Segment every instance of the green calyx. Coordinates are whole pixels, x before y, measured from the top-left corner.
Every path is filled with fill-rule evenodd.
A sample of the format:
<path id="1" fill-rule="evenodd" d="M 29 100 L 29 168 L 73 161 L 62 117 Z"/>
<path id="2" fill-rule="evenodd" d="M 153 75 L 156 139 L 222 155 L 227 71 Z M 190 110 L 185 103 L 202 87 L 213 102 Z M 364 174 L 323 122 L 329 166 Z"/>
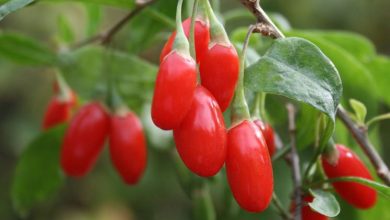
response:
<path id="1" fill-rule="evenodd" d="M 202 6 L 205 10 L 207 15 L 210 22 L 210 32 L 211 42 L 220 44 L 229 45 L 231 44 L 227 34 L 222 23 L 219 21 L 212 8 L 208 0 L 202 0 Z"/>
<path id="2" fill-rule="evenodd" d="M 190 56 L 190 46 L 183 29 L 182 24 L 182 16 L 181 18 L 183 0 L 179 0 L 177 7 L 176 16 L 176 29 L 177 31 L 173 46 L 173 50 L 175 50 L 179 53 L 185 56 Z"/>

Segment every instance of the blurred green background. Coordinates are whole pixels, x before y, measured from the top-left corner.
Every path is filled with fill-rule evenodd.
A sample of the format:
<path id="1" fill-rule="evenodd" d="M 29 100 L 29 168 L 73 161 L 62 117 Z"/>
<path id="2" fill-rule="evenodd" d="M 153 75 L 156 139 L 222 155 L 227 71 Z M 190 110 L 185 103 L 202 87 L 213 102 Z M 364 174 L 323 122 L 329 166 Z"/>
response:
<path id="1" fill-rule="evenodd" d="M 23 218 L 30 219 L 108 219 L 112 220 L 133 219 L 191 219 L 191 203 L 177 182 L 169 151 L 160 150 L 174 144 L 165 136 L 159 136 L 149 131 L 149 147 L 149 156 L 147 173 L 138 186 L 130 187 L 124 185 L 114 171 L 105 150 L 93 172 L 81 180 L 68 180 L 58 193 L 52 198 L 36 205 L 32 211 Z M 27 145 L 41 130 L 41 120 L 47 103 L 51 95 L 51 84 L 54 77 L 53 69 L 41 65 L 35 66 L 16 63 L 2 57 L 0 52 L 0 219 L 21 219 L 14 210 L 10 197 L 11 184 L 16 164 L 20 154 Z M 265 0 L 261 2 L 266 11 L 281 13 L 290 23 L 292 27 L 299 29 L 343 30 L 358 32 L 373 41 L 378 52 L 384 54 L 390 54 L 390 1 L 386 0 L 297 0 L 293 1 L 279 0 Z M 75 35 L 74 43 L 84 39 L 88 18 L 85 8 L 82 4 L 73 2 L 50 3 L 42 1 L 11 14 L 0 22 L 1 31 L 10 31 L 29 36 L 45 44 L 54 51 L 61 51 L 66 44 L 58 40 L 59 31 L 58 24 L 59 17 L 66 17 Z M 157 21 L 152 12 L 145 11 L 118 34 L 112 46 L 124 52 L 134 54 L 148 61 L 145 66 L 154 71 L 158 62 L 159 52 L 172 28 Z M 142 103 L 149 102 L 153 82 L 147 81 L 155 76 L 133 69 L 131 62 L 126 69 L 119 69 L 125 74 L 131 75 L 133 71 L 148 79 L 137 84 L 140 77 L 126 79 L 123 83 L 123 90 L 127 91 L 129 105 L 140 115 L 146 115 L 143 119 L 147 124 L 147 108 Z M 342 202 L 342 211 L 338 219 L 390 219 L 389 202 L 380 198 L 376 208 L 366 211 L 359 211 Z M 101 76 L 89 73 L 85 76 L 71 74 L 73 65 L 64 68 L 70 72 L 64 72 L 70 84 L 85 99 L 90 99 L 92 89 Z M 291 191 L 290 172 L 284 161 L 278 161 L 274 166 L 276 190 L 287 208 Z M 389 135 L 390 121 L 384 121 L 374 129 L 372 135 L 374 144 L 383 146 L 382 152 L 387 164 L 390 164 Z M 127 13 L 127 10 L 110 7 L 103 7 L 102 18 L 97 31 L 105 30 Z M 215 183 L 212 188 L 218 215 L 222 214 L 224 201 L 221 196 L 225 186 L 222 174 L 215 178 Z M 174 16 L 176 0 L 159 0 L 156 7 L 170 19 Z M 258 215 L 241 212 L 237 219 L 279 219 L 272 206 L 266 212 Z M 222 15 L 236 9 L 244 9 L 237 0 L 220 0 L 220 11 Z M 230 34 L 239 26 L 246 27 L 252 20 L 247 17 L 228 21 L 226 26 Z M 342 126 L 338 126 L 336 137 L 341 136 L 338 140 L 351 145 L 361 156 L 361 151 L 348 136 Z M 388 105 L 375 101 L 375 106 L 368 106 L 370 116 L 389 111 Z M 276 129 L 283 135 L 287 130 L 284 122 L 275 121 Z M 85 69 L 92 72 L 94 68 L 89 69 L 88 63 L 93 62 L 93 58 L 86 57 Z M 277 106 L 278 101 L 271 100 L 269 106 Z M 367 95 L 364 91 L 357 95 L 363 97 Z M 273 117 L 278 117 L 276 110 Z M 303 157 L 308 152 L 302 151 Z M 107 68 L 104 63 L 101 68 Z M 91 85 L 85 86 L 89 81 Z M 280 115 L 285 113 L 282 109 Z"/>

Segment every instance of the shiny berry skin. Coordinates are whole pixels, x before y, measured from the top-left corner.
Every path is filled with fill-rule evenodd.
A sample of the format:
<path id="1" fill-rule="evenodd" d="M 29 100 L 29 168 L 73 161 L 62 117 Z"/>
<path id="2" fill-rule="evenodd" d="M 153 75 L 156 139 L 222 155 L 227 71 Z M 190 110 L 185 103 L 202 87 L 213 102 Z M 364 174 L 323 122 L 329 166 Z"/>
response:
<path id="1" fill-rule="evenodd" d="M 200 62 L 200 66 L 201 84 L 211 92 L 216 99 L 223 113 L 227 109 L 231 102 L 233 97 L 239 74 L 239 59 L 235 48 L 231 45 L 226 46 L 221 44 L 215 44 L 209 49 Z"/>
<path id="2" fill-rule="evenodd" d="M 196 65 L 193 59 L 185 57 L 175 51 L 167 56 L 161 64 L 156 80 L 152 106 L 152 118 L 155 125 L 165 130 L 173 129 L 178 127 L 190 108 L 196 86 Z"/>
<path id="3" fill-rule="evenodd" d="M 128 185 L 136 184 L 142 176 L 146 167 L 147 153 L 146 142 L 141 122 L 135 114 L 131 112 L 126 112 L 123 114 L 116 114 L 111 117 L 111 123 L 109 141 L 109 146 L 111 161 L 122 178 Z"/>
<path id="4" fill-rule="evenodd" d="M 270 156 L 272 157 L 274 154 L 276 149 L 275 146 L 275 140 L 274 133 L 273 129 L 269 124 L 257 119 L 257 120 L 254 121 L 256 125 L 260 128 L 260 130 L 262 133 L 266 142 Z"/>
<path id="5" fill-rule="evenodd" d="M 195 89 L 194 99 L 191 108 L 182 122 L 179 127 L 174 130 L 174 138 L 178 152 L 184 163 L 189 169 L 200 176 L 207 177 L 215 175 L 221 168 L 225 162 L 226 152 L 226 130 L 222 113 L 216 101 L 210 92 L 200 85 Z"/>
<path id="6" fill-rule="evenodd" d="M 329 218 L 317 212 L 312 210 L 308 204 L 308 203 L 312 202 L 314 198 L 312 196 L 308 195 L 303 197 L 303 205 L 301 210 L 301 214 L 302 220 L 328 220 Z M 291 213 L 294 213 L 295 211 L 295 204 L 294 201 L 291 205 L 290 209 Z"/>
<path id="7" fill-rule="evenodd" d="M 355 153 L 346 147 L 337 143 L 335 147 L 338 153 L 338 157 L 335 162 L 331 162 L 331 158 L 324 155 L 322 157 L 322 165 L 325 173 L 328 178 L 334 178 L 346 176 L 351 176 L 363 178 L 367 179 L 372 180 L 372 176 L 367 168 Z M 334 182 L 332 184 L 338 194 L 345 200 L 356 208 L 365 209 L 371 208 L 376 204 L 377 194 L 375 190 L 371 188 L 358 183 L 350 182 Z"/>
<path id="8" fill-rule="evenodd" d="M 92 168 L 96 161 L 100 152 L 101 152 L 107 135 L 108 135 L 110 123 L 109 117 L 103 107 L 98 102 L 92 102 L 80 108 L 71 121 L 69 126 L 65 134 L 61 152 L 61 166 L 63 170 L 68 176 L 79 177 L 84 176 Z"/>
<path id="9" fill-rule="evenodd" d="M 76 105 L 77 100 L 76 95 L 72 91 L 70 97 L 66 100 L 60 96 L 58 95 L 54 96 L 50 101 L 46 109 L 46 111 L 44 117 L 42 126 L 44 130 L 48 129 L 59 124 L 66 122 L 70 119 L 72 111 L 72 110 Z"/>
<path id="10" fill-rule="evenodd" d="M 207 23 L 197 18 L 195 22 L 195 45 L 197 61 L 199 64 L 199 62 L 207 51 L 210 38 L 209 27 Z M 173 32 L 168 40 L 165 45 L 160 55 L 160 64 L 169 52 L 171 52 L 174 41 L 175 40 L 176 32 Z M 188 39 L 190 32 L 191 18 L 187 18 L 182 24 L 185 34 Z"/>
<path id="11" fill-rule="evenodd" d="M 227 140 L 227 147 L 226 170 L 229 185 L 235 199 L 242 208 L 250 212 L 260 212 L 266 209 L 269 205 L 272 198 L 273 190 L 273 174 L 271 161 L 265 141 L 258 127 L 253 122 L 245 120 L 233 127 L 228 131 Z"/>

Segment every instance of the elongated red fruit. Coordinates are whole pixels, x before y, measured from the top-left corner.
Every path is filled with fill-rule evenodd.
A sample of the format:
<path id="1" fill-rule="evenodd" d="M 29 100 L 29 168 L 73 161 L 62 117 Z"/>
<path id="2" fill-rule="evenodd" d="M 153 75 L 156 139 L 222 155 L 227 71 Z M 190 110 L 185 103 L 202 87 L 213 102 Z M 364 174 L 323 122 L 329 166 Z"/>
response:
<path id="1" fill-rule="evenodd" d="M 272 157 L 274 154 L 276 149 L 275 146 L 275 140 L 274 133 L 273 129 L 269 124 L 257 119 L 257 120 L 254 121 L 256 125 L 260 128 L 260 130 L 262 133 L 266 142 L 270 156 Z"/>
<path id="2" fill-rule="evenodd" d="M 227 45 L 223 44 L 211 44 L 209 49 L 201 60 L 200 65 L 201 84 L 211 92 L 216 99 L 223 113 L 227 109 L 231 102 L 233 97 L 239 74 L 239 59 L 236 51 L 232 44 Z"/>
<path id="3" fill-rule="evenodd" d="M 100 152 L 101 152 L 104 145 L 104 142 L 109 130 L 109 118 L 106 112 L 100 104 L 95 101 L 84 106 L 75 114 L 65 134 L 61 152 L 61 165 L 63 170 L 68 176 L 79 177 L 84 176 L 92 168 L 96 161 Z"/>
<path id="4" fill-rule="evenodd" d="M 346 147 L 340 144 L 336 144 L 335 147 L 337 151 L 335 154 L 322 156 L 322 164 L 325 173 L 328 178 L 334 178 L 346 176 L 350 176 L 359 177 L 367 179 L 372 180 L 372 176 L 367 168 L 355 153 Z M 358 183 L 350 182 L 334 182 L 333 185 L 337 193 L 345 200 L 349 203 L 357 208 L 364 209 L 370 208 L 376 204 L 377 194 L 375 190 L 371 188 Z"/>
<path id="5" fill-rule="evenodd" d="M 54 96 L 50 101 L 47 107 L 44 117 L 42 126 L 45 130 L 62 123 L 66 122 L 70 119 L 71 115 L 72 109 L 75 105 L 75 100 L 74 102 L 75 97 L 73 94 L 71 100 L 65 100 L 62 98 L 58 96 Z"/>
<path id="6" fill-rule="evenodd" d="M 192 171 L 200 176 L 207 177 L 215 175 L 221 168 L 225 162 L 226 152 L 226 130 L 222 113 L 215 99 L 209 91 L 200 85 L 195 89 L 194 99 L 191 108 L 182 122 L 179 127 L 174 130 L 174 138 L 178 152 L 186 166 Z"/>
<path id="7" fill-rule="evenodd" d="M 210 38 L 209 27 L 208 23 L 198 18 L 196 18 L 195 23 L 195 45 L 197 62 L 199 63 L 201 59 L 202 59 L 208 48 L 208 46 Z M 169 52 L 171 52 L 173 43 L 175 39 L 176 34 L 176 30 L 175 32 L 173 32 L 168 40 L 165 45 L 160 55 L 160 64 Z M 188 39 L 190 32 L 191 18 L 187 18 L 182 24 L 185 34 Z"/>
<path id="8" fill-rule="evenodd" d="M 226 170 L 229 184 L 234 197 L 240 206 L 244 209 L 250 212 L 261 212 L 267 208 L 272 198 L 273 190 L 273 174 L 271 161 L 265 141 L 258 127 L 253 122 L 245 120 L 233 127 L 228 131 L 227 142 L 227 147 Z"/>
<path id="9" fill-rule="evenodd" d="M 165 130 L 173 129 L 178 127 L 190 108 L 196 86 L 196 65 L 193 59 L 189 57 L 186 57 L 175 51 L 174 51 L 168 55 L 161 64 L 156 80 L 152 106 L 152 118 L 155 125 Z"/>
<path id="10" fill-rule="evenodd" d="M 311 209 L 308 203 L 312 202 L 314 198 L 312 196 L 308 195 L 303 197 L 303 203 L 301 211 L 301 216 L 302 220 L 328 220 L 329 218 Z M 290 209 L 291 213 L 294 213 L 295 211 L 295 204 L 294 201 L 291 205 Z"/>
<path id="11" fill-rule="evenodd" d="M 147 155 L 146 143 L 142 125 L 137 116 L 131 112 L 125 112 L 123 113 L 116 114 L 111 117 L 111 125 L 110 130 L 109 145 L 111 161 L 122 178 L 128 185 L 136 184 L 142 176 L 146 167 Z"/>

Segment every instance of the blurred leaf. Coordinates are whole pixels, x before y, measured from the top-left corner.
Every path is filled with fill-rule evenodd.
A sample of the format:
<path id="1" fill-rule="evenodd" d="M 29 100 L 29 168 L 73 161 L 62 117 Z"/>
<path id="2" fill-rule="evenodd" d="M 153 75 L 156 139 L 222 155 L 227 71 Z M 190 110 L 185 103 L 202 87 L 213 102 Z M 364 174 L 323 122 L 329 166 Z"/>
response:
<path id="1" fill-rule="evenodd" d="M 71 25 L 66 17 L 67 16 L 61 15 L 58 17 L 57 24 L 59 32 L 59 37 L 61 41 L 68 44 L 74 41 L 74 34 Z"/>
<path id="2" fill-rule="evenodd" d="M 60 169 L 59 154 L 62 141 L 62 137 L 65 130 L 65 126 L 58 126 L 41 134 L 33 140 L 22 154 L 17 164 L 12 186 L 12 201 L 15 209 L 22 214 L 26 213 L 30 209 L 36 204 L 43 201 L 53 195 L 62 185 L 64 181 L 64 176 Z"/>
<path id="3" fill-rule="evenodd" d="M 125 97 L 127 102 L 131 107 L 131 101 L 143 99 L 147 94 L 152 92 L 153 85 L 157 71 L 157 67 L 154 65 L 136 56 L 112 49 L 108 50 L 99 46 L 89 46 L 73 51 L 71 51 L 61 54 L 60 59 L 60 67 L 71 86 L 83 97 L 90 97 L 92 91 L 95 91 L 96 88 L 104 88 L 109 75 L 113 73 L 120 91 Z"/>
<path id="4" fill-rule="evenodd" d="M 26 6 L 34 1 L 35 0 L 9 0 L 9 1 L 0 6 L 0 21 L 6 16 L 11 13 L 17 10 Z"/>
<path id="5" fill-rule="evenodd" d="M 305 31 L 296 30 L 286 33 L 290 36 L 298 36 L 309 40 L 315 44 L 330 58 L 337 68 L 340 74 L 343 84 L 343 97 L 347 100 L 353 98 L 358 99 L 366 105 L 370 114 L 375 114 L 377 110 L 376 93 L 377 91 L 374 79 L 366 65 L 362 64 L 353 54 L 337 44 L 329 40 L 324 38 L 315 31 Z M 355 46 L 358 47 L 362 45 L 358 44 Z"/>
<path id="6" fill-rule="evenodd" d="M 193 193 L 193 219 L 196 220 L 215 220 L 216 218 L 215 207 L 214 209 L 213 203 L 208 186 L 206 185 L 202 187 L 204 188 L 199 189 L 194 192 Z"/>
<path id="7" fill-rule="evenodd" d="M 381 195 L 390 200 L 390 187 L 379 183 L 374 181 L 363 178 L 357 177 L 353 177 L 345 176 L 347 177 L 332 178 L 327 180 L 327 182 L 344 182 L 342 181 L 350 182 L 354 182 L 359 183 L 372 188 L 374 189 L 381 194 Z"/>
<path id="8" fill-rule="evenodd" d="M 14 33 L 8 33 L 2 32 L 4 33 L 0 33 L 0 55 L 12 61 L 20 64 L 41 65 L 49 65 L 55 63 L 56 59 L 56 55 L 47 47 L 40 42 L 26 36 L 20 34 Z"/>
<path id="9" fill-rule="evenodd" d="M 86 36 L 90 36 L 89 37 L 95 34 L 96 34 L 99 29 L 100 24 L 102 19 L 102 11 L 100 6 L 99 5 L 89 4 L 84 4 L 86 11 L 88 19 L 86 31 Z"/>
<path id="10" fill-rule="evenodd" d="M 373 124 L 374 123 L 384 120 L 386 120 L 390 119 L 390 113 L 385 114 L 379 115 L 371 119 L 367 122 L 367 127 Z"/>
<path id="11" fill-rule="evenodd" d="M 354 99 L 349 99 L 350 105 L 354 111 L 356 118 L 357 122 L 364 126 L 365 123 L 365 119 L 367 114 L 367 110 L 364 104 Z"/>
<path id="12" fill-rule="evenodd" d="M 385 101 L 390 107 L 390 58 L 386 56 L 378 56 L 366 63 L 368 69 L 370 70 L 373 77 L 375 81 L 375 86 L 378 91 L 378 95 L 382 101 Z"/>
<path id="13" fill-rule="evenodd" d="M 363 36 L 356 33 L 341 31 L 314 31 L 313 34 L 318 34 L 318 36 L 331 42 L 338 45 L 361 61 L 366 61 L 370 59 L 376 55 L 376 51 L 374 45 L 370 40 Z"/>
<path id="14" fill-rule="evenodd" d="M 310 190 L 311 194 L 313 195 L 314 199 L 313 201 L 309 203 L 309 206 L 314 210 L 319 213 L 329 217 L 336 217 L 340 212 L 340 206 L 336 199 L 332 193 L 321 190 Z"/>

